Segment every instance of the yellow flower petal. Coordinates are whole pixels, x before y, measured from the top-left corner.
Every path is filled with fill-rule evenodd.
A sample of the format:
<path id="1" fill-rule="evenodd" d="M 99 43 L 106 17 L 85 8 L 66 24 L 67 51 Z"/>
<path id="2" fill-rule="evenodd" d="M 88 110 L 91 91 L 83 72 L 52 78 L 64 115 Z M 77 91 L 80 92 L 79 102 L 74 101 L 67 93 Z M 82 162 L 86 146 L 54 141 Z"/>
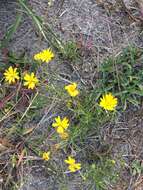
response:
<path id="1" fill-rule="evenodd" d="M 65 86 L 65 90 L 67 90 L 67 92 L 68 92 L 70 96 L 74 97 L 78 95 L 79 93 L 79 91 L 77 89 L 77 84 L 76 83 L 72 83 L 72 84 Z"/>
<path id="2" fill-rule="evenodd" d="M 42 156 L 43 159 L 47 161 L 50 159 L 50 151 L 46 152 L 44 152 Z"/>
<path id="3" fill-rule="evenodd" d="M 69 156 L 67 160 L 65 160 L 65 163 L 70 164 L 74 164 L 75 163 L 75 159 L 70 156 Z"/>
<path id="4" fill-rule="evenodd" d="M 61 121 L 61 119 L 59 115 L 56 119 L 55 117 L 55 121 L 58 123 L 62 122 Z"/>
<path id="5" fill-rule="evenodd" d="M 76 167 L 75 169 L 74 165 L 69 165 L 68 167 L 71 172 L 76 172 Z"/>
<path id="6" fill-rule="evenodd" d="M 60 133 L 64 133 L 64 128 L 60 126 L 58 127 L 57 127 L 56 131 L 57 129 L 57 133 L 62 134 Z"/>

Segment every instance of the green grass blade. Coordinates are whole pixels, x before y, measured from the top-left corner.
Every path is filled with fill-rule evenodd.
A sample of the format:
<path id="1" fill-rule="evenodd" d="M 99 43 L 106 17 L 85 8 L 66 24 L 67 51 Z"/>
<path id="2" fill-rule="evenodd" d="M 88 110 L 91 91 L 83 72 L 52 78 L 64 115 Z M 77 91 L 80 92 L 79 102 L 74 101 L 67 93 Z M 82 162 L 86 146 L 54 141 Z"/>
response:
<path id="1" fill-rule="evenodd" d="M 18 13 L 15 20 L 14 24 L 11 25 L 11 26 L 6 33 L 2 41 L 1 42 L 1 48 L 3 48 L 7 46 L 9 42 L 12 38 L 14 34 L 19 26 L 22 18 L 22 13 Z"/>
<path id="2" fill-rule="evenodd" d="M 42 26 L 41 22 L 39 20 L 32 11 L 32 9 L 31 11 L 29 7 L 28 9 L 28 7 L 23 0 L 18 0 L 18 1 L 22 8 L 26 11 L 27 15 L 31 17 L 35 23 L 41 33 L 45 39 L 46 41 L 47 39 L 47 38 Z"/>

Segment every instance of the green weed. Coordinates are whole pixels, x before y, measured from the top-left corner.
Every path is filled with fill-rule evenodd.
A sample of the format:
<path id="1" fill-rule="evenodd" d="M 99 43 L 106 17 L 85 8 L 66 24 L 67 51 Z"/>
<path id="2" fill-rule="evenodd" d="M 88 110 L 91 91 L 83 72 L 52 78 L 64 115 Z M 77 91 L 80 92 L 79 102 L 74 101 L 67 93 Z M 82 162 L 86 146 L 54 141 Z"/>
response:
<path id="1" fill-rule="evenodd" d="M 22 13 L 18 13 L 15 20 L 14 25 L 13 23 L 9 29 L 8 29 L 0 43 L 0 48 L 4 48 L 7 47 L 7 46 L 9 42 L 13 37 L 14 33 L 18 30 L 17 29 L 19 26 L 21 22 L 22 17 Z"/>
<path id="2" fill-rule="evenodd" d="M 98 190 L 106 190 L 108 185 L 113 184 L 117 181 L 118 177 L 118 173 L 116 169 L 115 168 L 115 161 L 105 157 L 104 158 L 100 158 L 102 159 L 97 163 L 97 161 L 94 165 L 94 163 L 89 166 L 88 166 L 85 177 L 92 182 L 92 187 L 97 187 L 95 188 Z M 92 189 L 94 188 L 90 188 Z"/>
<path id="3" fill-rule="evenodd" d="M 140 176 L 143 172 L 143 165 L 142 161 L 136 160 L 134 160 L 131 165 L 131 172 L 133 176 L 139 175 Z"/>
<path id="4" fill-rule="evenodd" d="M 124 49 L 122 53 L 118 56 L 116 58 L 112 58 L 112 57 L 108 59 L 101 65 L 100 70 L 100 79 L 98 80 L 99 86 L 100 89 L 105 93 L 109 91 L 114 92 L 115 95 L 119 97 L 121 102 L 120 107 L 124 107 L 124 111 L 129 105 L 139 106 L 140 102 L 140 99 L 143 95 L 143 90 L 142 86 L 143 80 L 142 64 L 143 58 L 143 53 L 142 49 L 141 49 L 131 46 L 125 49 Z"/>

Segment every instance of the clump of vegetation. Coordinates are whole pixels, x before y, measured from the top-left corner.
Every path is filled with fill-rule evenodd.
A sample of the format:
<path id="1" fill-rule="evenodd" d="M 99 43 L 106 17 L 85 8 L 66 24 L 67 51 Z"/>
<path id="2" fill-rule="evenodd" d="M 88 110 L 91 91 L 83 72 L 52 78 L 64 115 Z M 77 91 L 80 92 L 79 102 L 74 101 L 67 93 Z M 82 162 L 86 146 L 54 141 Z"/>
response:
<path id="1" fill-rule="evenodd" d="M 2 137 L 0 140 L 4 157 L 2 166 L 3 182 L 3 189 L 7 189 L 13 187 L 17 190 L 20 186 L 16 172 L 21 164 L 25 164 L 33 159 L 30 155 L 34 154 L 36 160 L 45 164 L 46 172 L 50 175 L 56 175 L 58 182 L 63 185 L 63 181 L 69 177 L 78 175 L 83 182 L 89 184 L 91 189 L 106 190 L 108 185 L 116 182 L 118 175 L 117 161 L 111 156 L 111 145 L 107 144 L 100 134 L 100 130 L 104 124 L 110 122 L 115 123 L 119 111 L 123 112 L 131 104 L 139 107 L 141 98 L 143 94 L 143 89 L 142 85 L 143 79 L 142 65 L 143 53 L 140 49 L 133 47 L 126 48 L 119 56 L 109 58 L 103 62 L 100 68 L 99 77 L 96 83 L 95 88 L 87 92 L 86 90 L 79 86 L 78 81 L 72 81 L 65 85 L 61 85 L 55 84 L 51 81 L 47 83 L 48 77 L 50 78 L 48 71 L 38 72 L 46 64 L 50 64 L 55 57 L 62 54 L 62 58 L 74 61 L 79 56 L 77 52 L 76 43 L 72 42 L 65 43 L 61 42 L 51 29 L 44 26 L 40 18 L 36 17 L 33 12 L 29 9 L 23 0 L 18 1 L 25 11 L 35 22 L 46 40 L 50 41 L 52 48 L 48 48 L 39 52 L 28 59 L 23 56 L 18 56 L 12 53 L 7 54 L 7 65 L 3 64 L 0 68 L 1 82 L 0 122 L 2 127 Z M 40 133 L 32 137 L 34 133 L 44 121 L 48 121 L 46 132 Z M 142 173 L 142 167 L 137 163 L 133 163 L 133 173 Z M 89 147 L 92 137 L 94 140 L 95 151 L 91 151 Z M 34 121 L 37 125 L 25 129 L 24 125 Z M 48 109 L 41 119 L 40 111 L 48 105 Z M 60 159 L 62 163 L 57 163 L 56 156 Z M 6 151 L 10 148 L 12 151 L 7 155 Z M 44 141 L 48 142 L 43 146 Z M 54 77 L 56 77 L 56 73 L 53 73 Z M 53 106 L 56 109 L 52 110 Z M 54 48 L 56 53 L 52 49 Z"/>
<path id="2" fill-rule="evenodd" d="M 101 74 L 100 84 L 102 88 L 105 92 L 110 90 L 120 97 L 120 101 L 122 102 L 122 106 L 124 106 L 124 111 L 128 105 L 132 104 L 136 106 L 140 105 L 140 97 L 143 95 L 142 90 L 143 74 L 142 69 L 142 65 L 141 63 L 143 59 L 142 54 L 143 54 L 142 49 L 137 48 L 132 46 L 127 47 L 129 48 L 124 49 L 122 53 L 116 58 L 112 57 L 108 59 L 102 64 L 100 68 Z"/>
<path id="3" fill-rule="evenodd" d="M 84 92 L 84 90 L 78 88 L 78 84 L 74 82 L 63 87 L 62 91 L 63 97 L 58 93 L 55 94 L 53 84 L 47 85 L 46 91 L 50 91 L 50 95 L 47 99 L 51 99 L 53 93 L 61 105 L 60 101 L 64 106 L 65 117 L 59 114 L 55 117 L 51 117 L 53 122 L 46 134 L 51 133 L 50 137 L 56 146 L 53 150 L 49 145 L 46 150 L 40 151 L 39 144 L 45 136 L 39 136 L 34 140 L 24 137 L 36 130 L 33 127 L 27 130 L 21 126 L 29 120 L 38 116 L 36 116 L 39 111 L 47 102 L 44 95 L 40 90 L 41 86 L 45 85 L 43 80 L 40 76 L 40 73 L 36 76 L 30 65 L 20 67 L 20 65 L 16 65 L 10 66 L 8 63 L 8 68 L 4 70 L 2 68 L 3 77 L 1 89 L 3 96 L 3 103 L 1 106 L 1 122 L 8 120 L 11 122 L 11 127 L 6 129 L 8 133 L 3 132 L 3 136 L 6 141 L 10 141 L 16 144 L 24 140 L 25 142 L 22 150 L 23 158 L 26 148 L 26 154 L 32 149 L 37 156 L 49 163 L 54 159 L 55 151 L 64 149 L 64 154 L 69 158 L 64 160 L 68 165 L 68 172 L 80 172 L 78 173 L 84 181 L 91 181 L 95 185 L 97 189 L 106 189 L 106 185 L 117 179 L 118 173 L 115 172 L 116 161 L 112 158 L 110 158 L 111 155 L 105 157 L 95 152 L 93 157 L 92 153 L 88 153 L 88 161 L 92 164 L 88 164 L 81 161 L 77 163 L 75 156 L 68 150 L 70 146 L 75 150 L 77 157 L 82 150 L 82 144 L 86 144 L 91 134 L 94 135 L 100 139 L 100 143 L 105 141 L 100 136 L 100 128 L 107 122 L 114 122 L 118 114 L 117 110 L 123 109 L 123 106 L 132 94 L 133 91 L 138 91 L 138 94 L 134 94 L 136 100 L 141 93 L 141 89 L 138 85 L 137 81 L 132 87 L 132 91 L 122 89 L 124 86 L 122 83 L 119 93 L 118 90 L 117 81 L 115 81 L 116 77 L 113 64 L 111 68 L 111 65 L 107 74 L 107 69 L 104 64 L 107 64 L 108 60 L 102 65 L 102 69 L 100 75 L 101 76 L 99 86 L 89 92 Z M 49 62 L 54 58 L 54 54 L 51 49 L 47 49 L 33 56 L 33 57 L 37 62 L 37 69 L 42 66 L 43 62 Z M 120 73 L 120 78 L 124 77 L 124 81 L 128 84 L 133 76 L 135 76 L 131 73 L 137 74 L 135 78 L 140 78 L 140 73 L 135 72 L 132 68 L 136 69 L 135 65 L 131 65 L 132 73 L 130 70 L 126 70 L 126 76 L 122 73 Z M 126 51 L 126 64 L 130 64 L 131 59 L 130 54 L 133 50 L 129 47 Z M 19 162 L 19 153 L 14 152 L 11 156 L 11 158 L 15 157 L 15 163 Z M 109 144 L 105 144 L 104 153 L 109 152 L 110 148 Z M 22 108 L 21 112 L 17 112 L 17 106 L 20 101 Z M 118 73 L 124 64 L 124 62 L 120 62 Z M 109 86 L 111 86 L 111 80 L 113 80 L 112 85 L 110 89 L 105 81 L 110 81 L 109 82 Z M 12 95 L 10 89 L 14 89 Z M 118 56 L 117 58 L 118 62 L 120 59 Z M 115 97 L 112 93 L 113 91 L 116 96 Z M 29 68 L 30 72 L 25 69 Z M 113 62 L 109 58 L 110 63 Z M 127 89 L 130 88 L 126 84 Z M 139 53 L 140 57 L 143 54 Z M 135 49 L 137 53 L 139 50 Z M 137 60 L 138 56 L 134 58 Z M 136 63 L 135 59 L 133 63 Z M 54 128 L 54 134 L 52 131 Z M 12 166 L 14 163 L 12 160 Z M 122 60 L 123 55 L 121 55 Z M 125 97 L 126 94 L 127 100 Z"/>

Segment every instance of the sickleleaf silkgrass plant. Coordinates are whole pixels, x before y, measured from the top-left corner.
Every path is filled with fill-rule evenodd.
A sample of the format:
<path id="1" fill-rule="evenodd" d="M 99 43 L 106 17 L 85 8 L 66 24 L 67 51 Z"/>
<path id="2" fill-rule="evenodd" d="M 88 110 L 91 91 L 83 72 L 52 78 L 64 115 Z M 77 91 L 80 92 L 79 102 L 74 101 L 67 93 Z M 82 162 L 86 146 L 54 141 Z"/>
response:
<path id="1" fill-rule="evenodd" d="M 62 88 L 64 96 L 60 97 L 63 103 L 67 104 L 67 99 L 69 100 L 68 104 L 69 110 L 64 109 L 64 116 L 70 109 L 70 114 L 66 117 L 62 117 L 58 115 L 57 117 L 53 118 L 53 123 L 49 127 L 54 131 L 53 134 L 56 132 L 59 138 L 56 137 L 54 140 L 57 140 L 55 144 L 62 144 L 64 152 L 66 159 L 62 161 L 67 165 L 68 170 L 67 173 L 73 173 L 78 172 L 84 180 L 84 176 L 80 173 L 80 169 L 84 169 L 84 165 L 76 160 L 73 156 L 67 156 L 72 155 L 72 151 L 77 152 L 81 149 L 80 144 L 86 143 L 87 137 L 90 137 L 90 132 L 97 136 L 99 135 L 98 130 L 105 122 L 111 121 L 112 116 L 115 112 L 117 108 L 118 103 L 118 99 L 111 92 L 107 91 L 104 93 L 99 90 L 100 94 L 97 90 L 92 99 L 91 92 L 87 93 L 83 93 L 78 87 L 78 83 L 73 82 L 66 85 Z M 9 85 L 13 85 L 17 83 L 21 78 L 22 87 L 25 86 L 25 88 L 31 91 L 36 88 L 37 92 L 31 101 L 26 109 L 22 114 L 18 122 L 17 128 L 22 125 L 23 119 L 27 118 L 28 114 L 33 108 L 33 103 L 37 97 L 40 93 L 37 87 L 40 86 L 38 83 L 42 84 L 40 77 L 36 77 L 36 72 L 24 71 L 20 73 L 18 71 L 19 69 L 15 67 L 9 67 L 4 73 L 5 80 Z M 37 61 L 49 63 L 53 59 L 55 55 L 50 48 L 48 48 L 34 55 L 34 59 Z M 45 151 L 40 155 L 40 159 L 43 159 L 44 163 L 49 164 L 54 160 L 54 152 L 51 147 L 47 149 L 51 151 Z M 96 170 L 96 168 L 92 168 L 94 173 Z M 66 150 L 67 146 L 69 151 Z M 64 97 L 66 96 L 66 102 Z M 69 119 L 71 115 L 72 119 Z M 49 98 L 45 96 L 44 98 Z M 101 167 L 99 165 L 99 170 Z M 39 112 L 39 109 L 36 110 Z M 97 174 L 94 176 L 98 176 Z M 43 104 L 42 107 L 43 110 Z"/>
<path id="2" fill-rule="evenodd" d="M 112 175 L 112 171 L 116 162 L 112 158 L 109 161 L 105 159 L 103 162 L 96 161 L 95 157 L 99 157 L 98 152 L 96 155 L 96 149 L 92 156 L 92 150 L 89 151 L 89 147 L 90 139 L 95 138 L 99 139 L 99 143 L 105 142 L 100 134 L 100 130 L 105 124 L 115 122 L 115 116 L 120 105 L 120 101 L 121 99 L 117 91 L 116 84 L 114 84 L 114 80 L 112 81 L 106 79 L 107 83 L 111 82 L 111 87 L 107 89 L 106 85 L 102 86 L 103 84 L 97 88 L 92 91 L 87 92 L 86 90 L 83 94 L 83 91 L 78 89 L 78 84 L 74 82 L 68 84 L 61 89 L 63 93 L 59 98 L 56 93 L 57 104 L 60 105 L 60 100 L 65 106 L 61 115 L 66 115 L 68 112 L 68 118 L 59 116 L 59 115 L 55 118 L 53 118 L 53 122 L 49 127 L 53 132 L 53 134 L 58 134 L 58 138 L 51 139 L 57 142 L 55 144 L 60 144 L 62 149 L 64 153 L 65 160 L 61 160 L 64 162 L 66 173 L 74 173 L 75 176 L 77 171 L 79 175 L 81 170 L 85 171 L 86 165 L 83 161 L 83 164 L 80 160 L 78 163 L 73 156 L 68 156 L 75 152 L 77 156 L 80 151 L 80 155 L 82 151 L 82 146 L 87 145 L 87 153 L 91 154 L 87 160 L 87 176 L 86 176 L 89 180 L 93 178 L 92 184 L 95 183 L 99 190 L 106 189 L 108 180 L 109 185 L 114 175 Z M 45 161 L 44 164 L 47 163 L 49 168 L 49 164 L 53 164 L 55 154 L 52 152 L 52 148 L 48 146 L 48 152 L 45 151 L 40 157 Z M 37 61 L 45 62 L 49 62 L 53 56 L 48 48 L 48 52 L 43 51 L 39 53 L 36 57 Z M 110 147 L 108 146 L 104 151 L 105 154 L 109 152 Z M 55 86 L 56 90 L 60 92 L 61 87 Z M 24 118 L 29 110 L 29 109 L 24 114 Z M 90 164 L 91 160 L 96 163 Z M 48 105 L 44 103 L 41 107 L 43 110 L 43 105 Z M 106 157 L 101 155 L 101 159 Z M 68 101 L 68 106 L 65 105 Z M 101 82 L 103 79 L 101 76 Z M 130 77 L 129 80 L 133 80 Z M 63 172 L 63 167 L 61 171 Z M 104 74 L 108 74 L 107 72 Z M 53 92 L 51 88 L 51 92 Z M 45 97 L 45 99 L 49 97 Z M 68 107 L 68 111 L 66 108 Z M 47 129 L 47 133 L 49 132 Z"/>
<path id="3" fill-rule="evenodd" d="M 78 141 L 78 137 L 79 138 L 84 141 L 85 135 L 86 135 L 91 131 L 93 130 L 97 135 L 98 137 L 98 132 L 100 131 L 100 127 L 109 121 L 114 122 L 116 117 L 118 113 L 117 108 L 118 102 L 119 100 L 110 92 L 105 93 L 99 92 L 98 93 L 98 88 L 95 94 L 96 89 L 91 93 L 79 91 L 77 87 L 77 83 L 72 83 L 66 86 L 63 88 L 67 91 L 66 92 L 70 97 L 66 102 L 67 109 L 74 114 L 76 122 L 76 124 L 72 123 L 69 129 L 70 129 L 70 134 L 68 139 L 71 144 L 76 146 L 76 141 Z"/>

